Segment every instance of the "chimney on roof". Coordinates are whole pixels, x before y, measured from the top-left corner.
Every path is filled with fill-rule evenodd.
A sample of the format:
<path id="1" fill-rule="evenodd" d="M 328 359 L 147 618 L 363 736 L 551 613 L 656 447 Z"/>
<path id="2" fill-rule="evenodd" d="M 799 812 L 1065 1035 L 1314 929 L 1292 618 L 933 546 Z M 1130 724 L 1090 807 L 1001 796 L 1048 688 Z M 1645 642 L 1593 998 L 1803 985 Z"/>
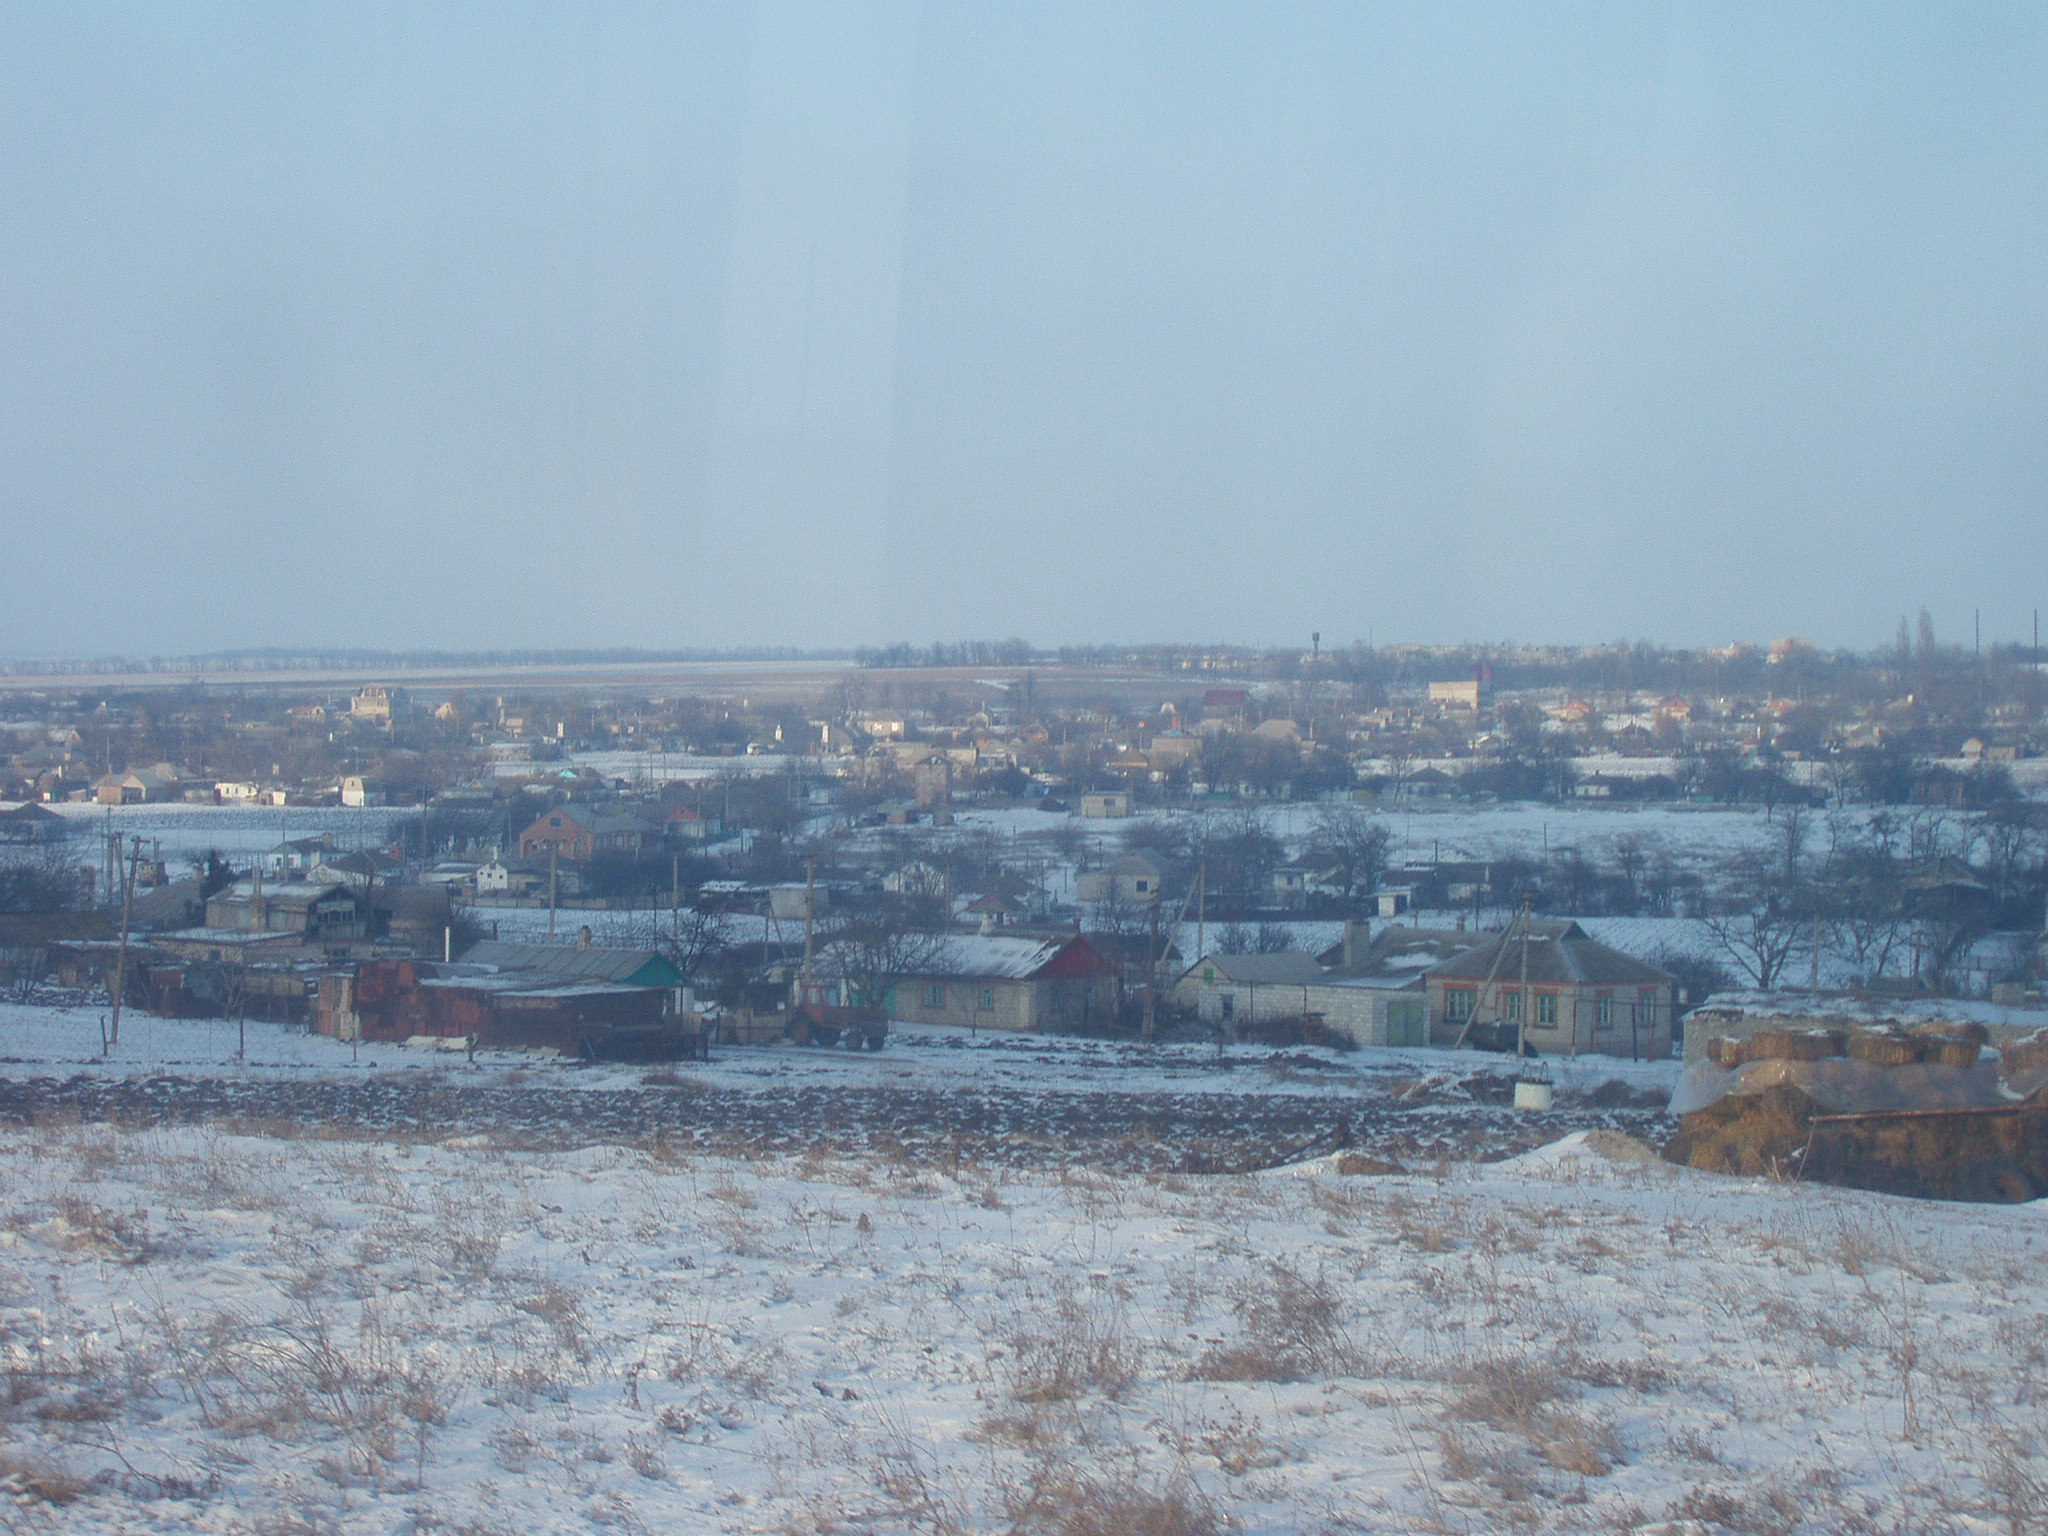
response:
<path id="1" fill-rule="evenodd" d="M 1362 962 L 1369 943 L 1370 919 L 1346 919 L 1343 932 L 1342 957 L 1342 969 L 1348 973 L 1354 972 Z"/>
<path id="2" fill-rule="evenodd" d="M 578 950 L 587 950 L 592 946 L 593 934 L 592 928 L 588 925 L 584 925 L 578 930 L 577 945 Z"/>

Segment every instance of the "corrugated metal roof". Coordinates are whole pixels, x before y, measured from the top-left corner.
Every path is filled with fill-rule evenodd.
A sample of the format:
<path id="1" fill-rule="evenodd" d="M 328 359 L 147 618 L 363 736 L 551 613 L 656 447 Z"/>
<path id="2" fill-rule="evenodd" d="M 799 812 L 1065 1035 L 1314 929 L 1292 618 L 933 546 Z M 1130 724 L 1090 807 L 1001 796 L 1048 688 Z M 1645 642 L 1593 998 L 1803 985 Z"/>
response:
<path id="1" fill-rule="evenodd" d="M 515 972 L 531 976 L 612 982 L 623 982 L 653 963 L 665 963 L 658 951 L 522 943 L 488 940 L 473 945 L 461 955 L 464 965 L 488 965 L 502 972 Z"/>
<path id="2" fill-rule="evenodd" d="M 1051 962 L 1063 948 L 1067 940 L 986 935 L 957 935 L 946 938 L 936 963 L 920 969 L 921 973 L 985 977 L 993 979 L 1026 979 Z"/>

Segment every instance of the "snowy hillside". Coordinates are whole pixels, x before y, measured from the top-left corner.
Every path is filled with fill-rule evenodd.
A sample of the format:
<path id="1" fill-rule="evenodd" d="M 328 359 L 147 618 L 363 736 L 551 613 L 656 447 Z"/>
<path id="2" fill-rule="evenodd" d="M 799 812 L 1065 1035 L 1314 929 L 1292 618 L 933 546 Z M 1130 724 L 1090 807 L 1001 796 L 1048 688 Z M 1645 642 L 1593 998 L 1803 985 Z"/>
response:
<path id="1" fill-rule="evenodd" d="M 1736 1182 L 1613 1157 L 1583 1142 L 1443 1176 L 1108 1177 L 1080 1167 L 1028 1176 L 876 1158 L 717 1159 L 600 1147 L 575 1152 L 498 1148 L 479 1138 L 367 1141 L 69 1128 L 0 1136 L 10 1200 L 0 1251 L 12 1529 L 238 1532 L 1046 1532 L 1627 1531 L 1672 1518 L 1698 1531 L 2039 1531 L 2044 1490 L 2038 1415 L 2048 1384 L 2048 1208 L 1939 1207 L 1826 1189 Z"/>

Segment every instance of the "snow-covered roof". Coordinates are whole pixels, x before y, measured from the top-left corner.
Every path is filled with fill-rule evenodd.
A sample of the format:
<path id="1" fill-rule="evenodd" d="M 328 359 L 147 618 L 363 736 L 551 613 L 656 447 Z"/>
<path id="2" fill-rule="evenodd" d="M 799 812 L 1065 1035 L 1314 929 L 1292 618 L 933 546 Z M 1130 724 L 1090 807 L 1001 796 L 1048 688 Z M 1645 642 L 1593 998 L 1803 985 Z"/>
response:
<path id="1" fill-rule="evenodd" d="M 1027 979 L 1053 960 L 1071 940 L 991 935 L 957 935 L 946 938 L 935 962 L 919 969 L 923 973 L 985 977 L 993 979 Z"/>
<path id="2" fill-rule="evenodd" d="M 898 974 L 931 977 L 964 977 L 994 980 L 1025 980 L 1034 977 L 1070 946 L 1083 941 L 1074 936 L 1028 936 L 952 934 L 941 937 L 927 957 L 905 959 Z M 819 953 L 818 966 L 824 974 L 837 974 L 839 947 L 832 944 Z"/>

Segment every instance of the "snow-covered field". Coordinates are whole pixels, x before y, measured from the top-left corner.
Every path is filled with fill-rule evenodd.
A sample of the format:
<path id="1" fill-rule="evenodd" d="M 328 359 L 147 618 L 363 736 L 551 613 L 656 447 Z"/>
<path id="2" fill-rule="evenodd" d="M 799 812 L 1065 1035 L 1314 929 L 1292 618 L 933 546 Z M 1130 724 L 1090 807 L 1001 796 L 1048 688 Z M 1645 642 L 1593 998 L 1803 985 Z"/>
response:
<path id="1" fill-rule="evenodd" d="M 1769 843 L 1773 824 L 1755 807 L 1591 806 L 1522 804 L 1456 805 L 1393 808 L 1380 813 L 1394 835 L 1393 861 L 1483 860 L 1575 846 L 1590 858 L 1609 862 L 1617 842 L 1625 838 L 1697 871 L 1708 871 L 1731 853 Z M 209 848 L 247 857 L 288 839 L 331 833 L 341 849 L 384 847 L 402 836 L 419 814 L 405 808 L 253 807 L 170 804 L 108 808 L 91 805 L 54 806 L 78 827 L 81 851 L 92 834 L 108 829 L 156 841 L 176 871 Z M 1064 899 L 1071 896 L 1071 871 L 1049 845 L 1048 836 L 1061 828 L 1078 829 L 1086 840 L 1090 864 L 1116 856 L 1132 820 L 1086 820 L 1066 814 L 1019 809 L 962 807 L 951 833 L 925 827 L 863 829 L 851 846 L 912 855 L 962 837 L 993 835 L 1013 842 L 1025 863 L 1048 865 L 1049 888 Z M 1326 808 L 1316 804 L 1275 804 L 1256 812 L 1291 852 L 1297 852 Z M 761 772 L 766 759 L 707 759 Z M 1230 814 L 1214 808 L 1205 813 L 1176 810 L 1150 813 L 1172 818 Z M 817 817 L 811 830 L 822 835 L 835 824 L 830 815 Z"/>
<path id="2" fill-rule="evenodd" d="M 0 1230 L 0 1478 L 9 1529 L 267 1533 L 817 1532 L 1040 1533 L 1626 1532 L 1674 1519 L 1670 1532 L 2040 1532 L 2048 1503 L 2040 1429 L 2048 1381 L 2048 1207 L 1960 1207 L 1722 1178 L 1616 1158 L 1584 1142 L 1438 1177 L 1347 1177 L 1324 1165 L 1251 1177 L 1018 1175 L 881 1158 L 732 1160 L 622 1150 L 514 1151 L 473 1138 L 366 1141 L 52 1127 L 0 1133 L 9 1209 Z"/>
<path id="3" fill-rule="evenodd" d="M 98 858 L 98 845 L 92 839 L 108 830 L 158 843 L 174 874 L 183 874 L 189 861 L 211 850 L 242 857 L 274 849 L 281 841 L 332 833 L 337 847 L 346 850 L 386 847 L 417 820 L 418 811 L 398 808 L 214 806 L 180 803 L 115 807 L 81 804 L 59 804 L 47 807 L 65 816 L 78 829 L 73 851 L 90 863 Z"/>

